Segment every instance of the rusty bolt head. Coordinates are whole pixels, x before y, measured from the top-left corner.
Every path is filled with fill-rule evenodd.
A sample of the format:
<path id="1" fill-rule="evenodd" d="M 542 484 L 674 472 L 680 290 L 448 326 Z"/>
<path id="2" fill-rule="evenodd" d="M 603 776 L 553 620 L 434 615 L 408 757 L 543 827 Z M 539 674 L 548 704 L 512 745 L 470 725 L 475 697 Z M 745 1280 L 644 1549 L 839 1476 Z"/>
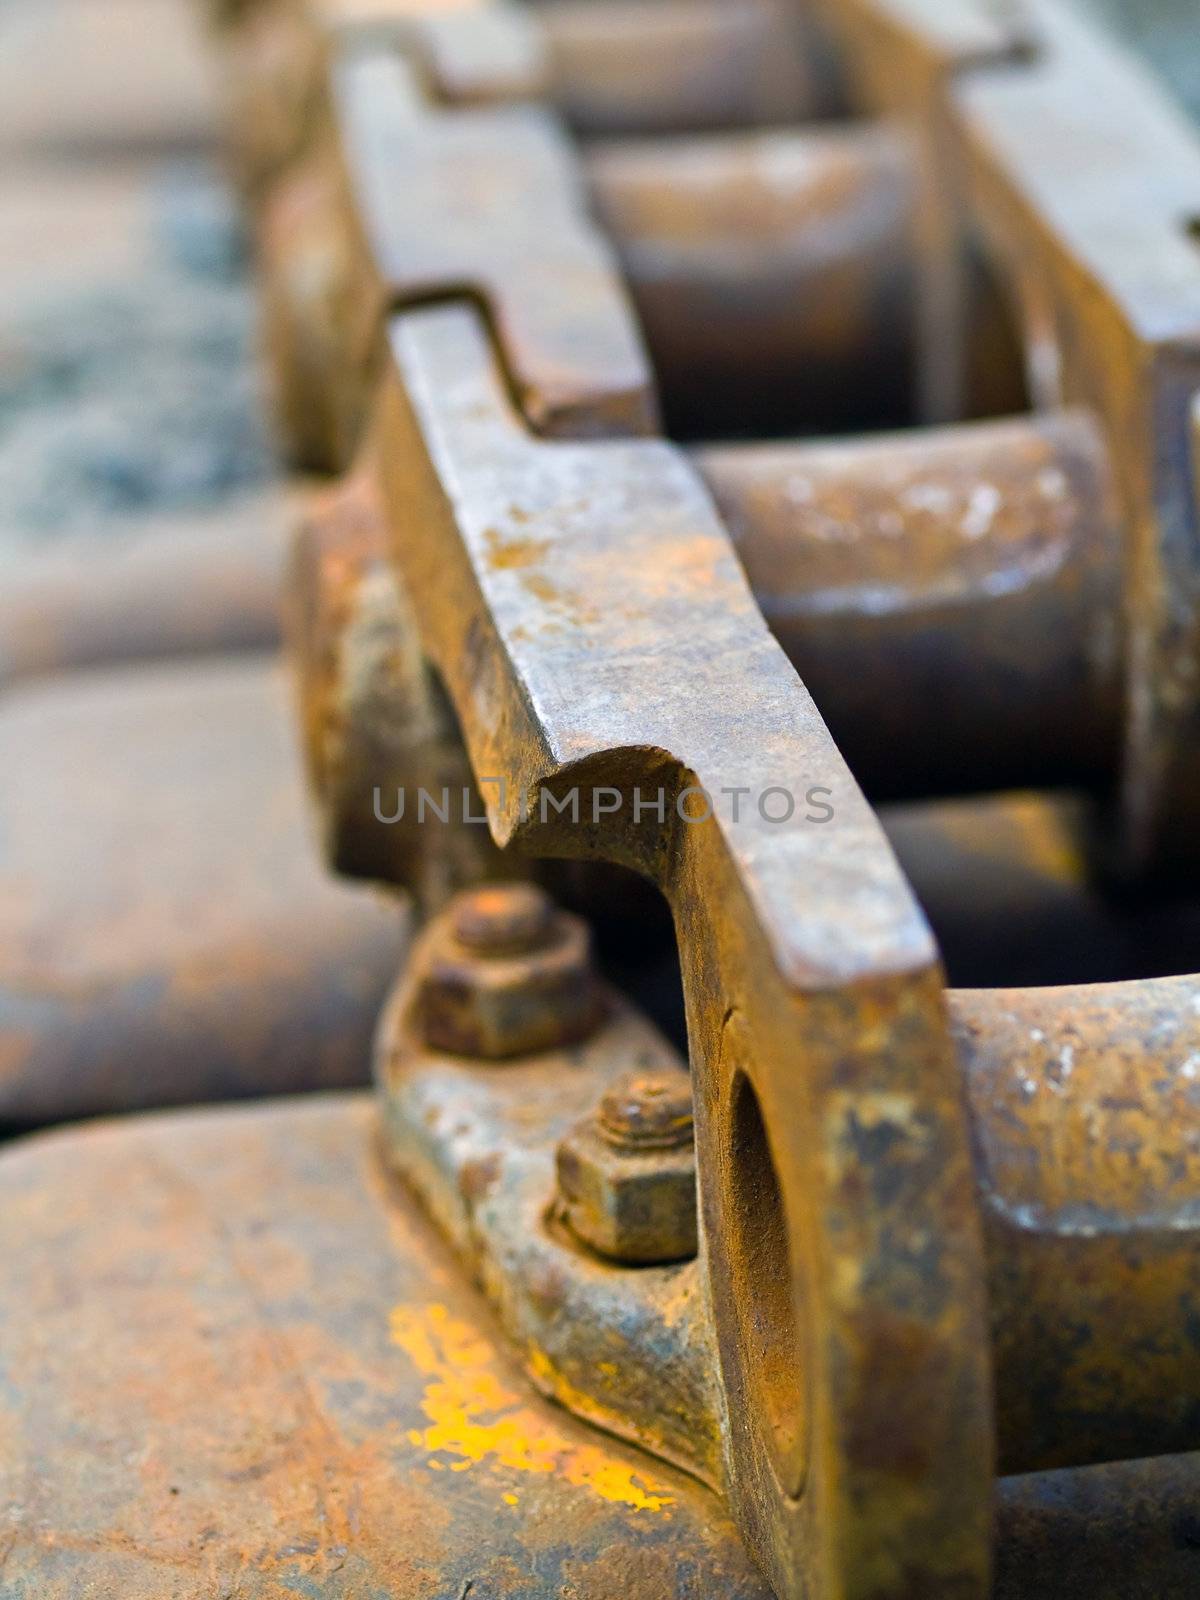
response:
<path id="1" fill-rule="evenodd" d="M 454 935 L 460 944 L 478 955 L 497 958 L 530 954 L 551 944 L 557 932 L 555 908 L 548 895 L 531 883 L 488 886 L 460 895 L 454 904 L 453 923 Z"/>
<path id="2" fill-rule="evenodd" d="M 599 1131 L 604 1139 L 616 1150 L 684 1149 L 693 1143 L 693 1112 L 690 1080 L 682 1073 L 660 1070 L 633 1074 L 624 1079 L 602 1099 L 597 1115 Z"/>
<path id="3" fill-rule="evenodd" d="M 428 1046 L 452 1053 L 499 1061 L 580 1042 L 594 1031 L 603 1013 L 603 996 L 592 966 L 589 930 L 581 920 L 558 910 L 546 896 L 529 885 L 495 885 L 459 896 L 430 929 L 418 969 L 414 997 L 414 1020 Z"/>
<path id="4" fill-rule="evenodd" d="M 560 1143 L 557 1154 L 559 1192 L 567 1222 L 576 1234 L 599 1253 L 625 1264 L 669 1263 L 694 1257 L 697 1246 L 696 1170 L 692 1125 L 690 1081 L 684 1072 L 668 1070 L 633 1074 L 605 1096 L 595 1114 L 578 1124 Z"/>

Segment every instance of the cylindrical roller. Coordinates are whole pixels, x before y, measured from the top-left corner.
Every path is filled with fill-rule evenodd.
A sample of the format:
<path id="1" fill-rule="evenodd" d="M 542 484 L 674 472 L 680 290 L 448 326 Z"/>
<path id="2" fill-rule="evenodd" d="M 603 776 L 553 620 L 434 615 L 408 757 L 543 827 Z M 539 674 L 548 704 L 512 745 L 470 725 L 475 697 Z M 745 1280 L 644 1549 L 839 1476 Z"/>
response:
<path id="1" fill-rule="evenodd" d="M 876 797 L 1111 782 L 1119 760 L 1121 703 L 1120 534 L 1103 440 L 1087 413 L 1064 414 L 819 445 L 784 444 L 704 448 L 695 457 L 726 519 L 765 615 L 791 657 L 860 781 Z"/>
<path id="2" fill-rule="evenodd" d="M 406 914 L 401 901 L 350 894 L 320 871 L 309 848 L 306 809 L 297 779 L 284 676 L 267 657 L 244 656 L 74 673 L 7 691 L 0 708 L 0 1037 L 0 1128 L 6 1134 L 60 1121 L 163 1106 L 348 1088 L 366 1078 L 373 1019 L 403 951 Z M 14 1594 L 6 1572 L 0 1594 Z"/>
<path id="3" fill-rule="evenodd" d="M 960 991 L 950 993 L 952 1023 L 963 1063 L 988 1258 L 1001 1470 L 1018 1471 L 1195 1449 L 1200 1431 L 1200 977 L 1068 989 Z"/>
<path id="4" fill-rule="evenodd" d="M 740 436 L 900 422 L 911 416 L 915 333 L 912 312 L 912 230 L 916 183 L 910 148 L 904 139 L 882 125 L 603 145 L 586 154 L 594 205 L 617 248 L 660 379 L 668 424 L 674 434 Z"/>
<path id="5" fill-rule="evenodd" d="M 654 0 L 650 5 L 644 0 L 552 0 L 537 7 L 547 46 L 554 96 L 570 123 L 583 134 L 681 132 L 798 121 L 825 114 L 838 106 L 840 98 L 832 65 L 803 25 L 789 0 Z"/>

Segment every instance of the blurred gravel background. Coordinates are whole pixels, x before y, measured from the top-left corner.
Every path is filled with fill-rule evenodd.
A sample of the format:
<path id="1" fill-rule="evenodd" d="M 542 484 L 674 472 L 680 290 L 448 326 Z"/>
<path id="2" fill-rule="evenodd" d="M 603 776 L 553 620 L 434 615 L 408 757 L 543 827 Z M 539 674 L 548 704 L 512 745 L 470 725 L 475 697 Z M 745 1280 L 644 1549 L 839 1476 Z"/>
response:
<path id="1" fill-rule="evenodd" d="M 272 474 L 271 452 L 250 357 L 253 341 L 252 299 L 230 198 L 214 170 L 179 163 L 149 177 L 145 250 L 136 275 L 26 295 L 6 310 L 0 346 L 0 540 L 9 552 L 37 541 L 117 529 L 140 515 L 204 511 L 231 494 L 263 484 Z"/>
<path id="2" fill-rule="evenodd" d="M 231 195 L 220 171 L 214 53 L 206 37 L 202 0 L 0 0 L 0 555 L 13 581 L 43 555 L 57 560 L 179 535 L 193 541 L 247 517 L 257 520 L 275 474 L 255 369 L 253 296 Z"/>

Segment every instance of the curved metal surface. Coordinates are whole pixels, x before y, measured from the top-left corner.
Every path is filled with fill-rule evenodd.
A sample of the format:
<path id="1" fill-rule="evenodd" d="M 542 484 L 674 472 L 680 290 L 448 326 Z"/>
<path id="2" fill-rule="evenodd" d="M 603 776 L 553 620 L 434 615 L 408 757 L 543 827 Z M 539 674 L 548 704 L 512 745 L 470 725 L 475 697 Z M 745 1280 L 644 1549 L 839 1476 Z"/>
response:
<path id="1" fill-rule="evenodd" d="M 1024 316 L 1035 395 L 1041 404 L 1091 404 L 1105 427 L 1126 530 L 1125 607 L 1130 646 L 1117 848 L 1127 869 L 1145 875 L 1195 861 L 1197 661 L 1200 638 L 1196 553 L 1200 524 L 1193 459 L 1193 406 L 1200 387 L 1200 253 L 1188 231 L 1200 185 L 1200 138 L 1132 58 L 1105 42 L 1066 6 L 1039 0 L 1037 56 L 1018 71 L 979 74 L 955 88 L 952 114 L 960 135 L 964 193 L 973 218 L 1012 283 Z M 1104 108 L 1121 106 L 1118 130 Z"/>
<path id="2" fill-rule="evenodd" d="M 0 1585 L 6 1600 L 68 1600 L 120 1594 L 123 1600 L 293 1600 L 297 1594 L 328 1600 L 555 1600 L 572 1593 L 594 1600 L 675 1600 L 684 1591 L 736 1600 L 768 1600 L 719 1501 L 692 1480 L 608 1439 L 538 1398 L 515 1368 L 486 1310 L 415 1205 L 387 1180 L 373 1150 L 375 1112 L 366 1097 L 320 1098 L 309 1102 L 141 1119 L 22 1141 L 0 1153 L 0 1321 L 4 1328 L 0 1416 Z"/>
<path id="3" fill-rule="evenodd" d="M 1200 1373 L 1194 1318 L 1200 1295 L 1200 981 L 1195 976 L 1061 989 L 959 992 L 950 995 L 954 1034 L 963 1060 L 988 1253 L 1000 1455 L 1009 1470 L 1135 1457 L 1198 1446 Z"/>
<path id="4" fill-rule="evenodd" d="M 0 1081 L 0 1124 L 10 1128 L 150 1106 L 357 1085 L 366 1079 L 372 1021 L 406 948 L 405 901 L 337 886 L 312 861 L 302 785 L 288 730 L 284 674 L 271 662 L 251 659 L 178 668 L 100 673 L 19 689 L 0 701 Z"/>
<path id="5" fill-rule="evenodd" d="M 820 706 L 840 749 L 872 798 L 1042 786 L 1106 787 L 1120 763 L 1123 657 L 1120 621 L 1122 539 L 1106 450 L 1095 419 L 1081 411 L 842 441 L 708 446 L 695 457 L 728 526 L 764 614 Z"/>
<path id="6" fill-rule="evenodd" d="M 915 351 L 913 226 L 917 184 L 912 149 L 893 127 L 866 123 L 680 138 L 630 139 L 589 146 L 581 153 L 594 208 L 614 243 L 658 378 L 667 433 L 684 438 L 750 437 L 762 430 L 777 435 L 910 421 L 913 414 Z"/>
<path id="7" fill-rule="evenodd" d="M 981 1257 L 957 1071 L 949 1045 L 933 943 L 866 805 L 755 606 L 708 498 L 682 456 L 657 443 L 558 444 L 532 438 L 502 387 L 478 313 L 450 305 L 396 318 L 368 457 L 381 479 L 394 551 L 414 599 L 424 644 L 454 703 L 498 841 L 544 855 L 603 856 L 653 876 L 673 907 L 684 969 L 708 1263 L 727 1404 L 730 1495 L 750 1545 L 782 1593 L 896 1594 L 898 1585 L 959 1584 L 964 1595 L 986 1585 L 990 1454 Z M 831 818 L 813 808 L 775 826 L 759 811 L 664 827 L 627 825 L 635 788 L 762 794 L 787 781 L 828 800 Z M 595 823 L 548 815 L 541 797 L 579 785 Z M 595 813 L 597 791 L 625 796 L 626 820 Z"/>
<path id="8" fill-rule="evenodd" d="M 0 1313 L 6 1334 L 0 1404 L 0 1493 L 6 1510 L 0 1576 L 6 1600 L 78 1600 L 84 1595 L 183 1600 L 293 1600 L 297 1593 L 335 1600 L 558 1600 L 573 1591 L 589 1600 L 678 1600 L 682 1594 L 768 1600 L 719 1501 L 687 1478 L 613 1442 L 539 1399 L 511 1364 L 507 1345 L 416 1205 L 385 1179 L 372 1151 L 376 1115 L 365 1096 L 147 1119 L 31 1138 L 0 1152 Z M 1195 1505 L 1200 1489 L 1200 1456 L 1186 1456 L 1006 1480 L 998 1488 L 997 1600 L 1191 1600 L 1197 1580 Z"/>

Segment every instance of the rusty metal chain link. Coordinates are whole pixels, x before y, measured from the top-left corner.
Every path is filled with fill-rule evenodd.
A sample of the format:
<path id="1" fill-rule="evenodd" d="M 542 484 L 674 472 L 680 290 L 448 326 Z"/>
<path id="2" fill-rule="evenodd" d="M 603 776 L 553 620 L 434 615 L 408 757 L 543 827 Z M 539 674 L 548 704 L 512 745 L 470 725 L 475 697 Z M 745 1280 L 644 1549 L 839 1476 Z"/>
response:
<path id="1" fill-rule="evenodd" d="M 674 914 L 686 1003 L 701 1224 L 699 1261 L 662 1265 L 624 1293 L 676 1363 L 682 1422 L 635 1359 L 614 1391 L 536 1326 L 501 1208 L 449 1224 L 561 1399 L 718 1484 L 779 1596 L 981 1596 L 988 1591 L 993 1474 L 1197 1447 L 1195 1140 L 1200 982 L 1192 977 L 1063 991 L 946 992 L 933 937 L 864 794 L 1065 784 L 1090 788 L 1106 818 L 1096 859 L 1140 882 L 1194 867 L 1198 699 L 1196 430 L 1200 369 L 1200 140 L 1138 67 L 1056 0 L 839 0 L 654 6 L 246 0 L 223 17 L 235 161 L 256 231 L 279 416 L 294 461 L 345 477 L 312 512 L 293 583 L 306 738 L 332 859 L 346 871 L 421 884 L 430 907 L 498 865 L 477 836 L 430 865 L 428 840 L 381 826 L 371 796 L 430 771 L 472 773 L 501 852 L 614 862 L 656 883 Z M 462 1040 L 463 925 L 436 921 L 382 1033 L 383 1091 L 395 1157 L 445 1222 L 445 1182 L 461 1158 L 425 1115 L 446 1083 L 429 1064 Z M 541 1175 L 557 1150 L 567 1227 L 609 1252 L 655 1249 L 605 1208 L 645 1102 L 612 1134 L 544 1132 Z M 815 421 L 847 426 L 844 392 L 867 374 L 884 421 L 901 422 L 905 395 L 926 427 L 829 443 L 795 441 Z M 690 822 L 686 797 L 767 794 L 797 782 L 810 803 L 782 821 L 749 804 Z M 502 963 L 489 974 L 477 1056 L 504 1055 L 514 1007 Z M 689 447 L 656 435 L 660 419 L 724 418 L 733 441 Z M 582 1307 L 612 1293 L 560 1242 L 544 1242 Z M 639 52 L 651 30 L 675 30 L 677 76 L 638 75 Z M 546 1005 L 579 970 L 529 936 Z M 861 121 L 747 133 L 763 123 L 850 106 Z M 505 1123 L 483 1068 L 453 1088 Z M 662 825 L 635 821 L 638 794 L 667 795 Z M 675 1068 L 644 1045 L 667 1097 Z M 569 791 L 587 796 L 579 824 L 562 814 Z M 546 1024 L 519 1011 L 518 1042 Z M 683 1324 L 671 1294 L 693 1284 Z"/>

